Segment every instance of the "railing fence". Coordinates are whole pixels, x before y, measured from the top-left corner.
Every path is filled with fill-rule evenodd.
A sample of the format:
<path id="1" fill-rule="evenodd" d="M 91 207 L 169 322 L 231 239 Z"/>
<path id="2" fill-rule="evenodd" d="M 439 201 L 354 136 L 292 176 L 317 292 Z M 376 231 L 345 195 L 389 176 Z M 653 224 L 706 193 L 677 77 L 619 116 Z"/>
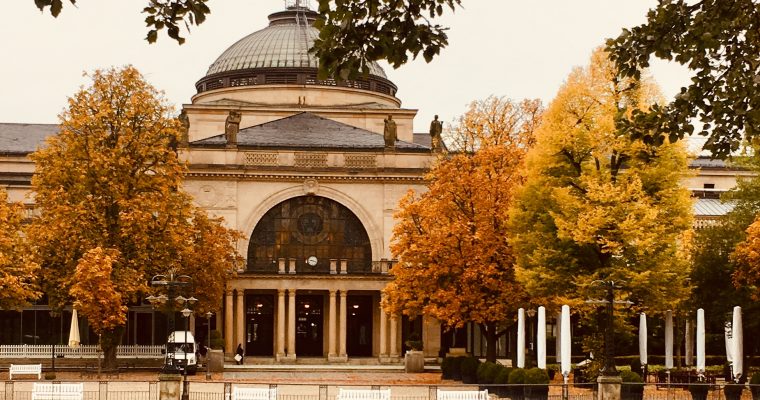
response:
<path id="1" fill-rule="evenodd" d="M 0 345 L 0 358 L 50 358 L 53 353 L 53 345 L 28 345 Z M 117 349 L 117 358 L 163 358 L 164 345 L 119 345 Z M 77 348 L 71 348 L 65 345 L 55 345 L 55 355 L 67 358 L 98 358 L 98 345 L 81 345 Z"/>

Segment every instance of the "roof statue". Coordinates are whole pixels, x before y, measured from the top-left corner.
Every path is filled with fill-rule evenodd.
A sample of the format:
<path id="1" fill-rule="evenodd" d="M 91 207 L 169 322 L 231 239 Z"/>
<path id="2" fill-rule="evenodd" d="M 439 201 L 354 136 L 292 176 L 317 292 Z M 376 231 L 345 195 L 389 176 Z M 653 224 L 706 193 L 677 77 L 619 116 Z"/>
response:
<path id="1" fill-rule="evenodd" d="M 240 113 L 236 111 L 232 110 L 229 114 L 225 122 L 225 135 L 226 143 L 228 147 L 237 147 L 237 135 L 239 131 L 240 122 L 242 118 Z"/>
<path id="2" fill-rule="evenodd" d="M 433 120 L 430 125 L 430 131 L 429 131 L 431 138 L 431 150 L 434 152 L 439 152 L 442 148 L 441 144 L 442 122 L 438 120 L 439 116 L 435 115 Z"/>
<path id="3" fill-rule="evenodd" d="M 385 147 L 388 149 L 395 149 L 395 143 L 398 139 L 397 138 L 397 126 L 395 121 L 393 121 L 392 115 L 388 115 L 388 118 L 384 120 L 384 135 Z"/>

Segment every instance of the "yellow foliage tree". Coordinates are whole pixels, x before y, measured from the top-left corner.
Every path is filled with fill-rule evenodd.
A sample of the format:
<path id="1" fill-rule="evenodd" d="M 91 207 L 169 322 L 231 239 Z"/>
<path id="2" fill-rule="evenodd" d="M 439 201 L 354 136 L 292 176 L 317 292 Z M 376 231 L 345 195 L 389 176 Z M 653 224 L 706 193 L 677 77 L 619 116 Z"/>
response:
<path id="1" fill-rule="evenodd" d="M 37 167 L 33 180 L 40 216 L 30 225 L 29 236 L 42 269 L 42 284 L 52 307 L 57 308 L 72 302 L 92 305 L 82 310 L 92 325 L 102 327 L 101 339 L 107 367 L 115 365 L 115 345 L 120 342 L 126 305 L 151 292 L 147 282 L 152 276 L 170 271 L 180 274 L 196 275 L 197 289 L 193 294 L 200 299 L 196 313 L 218 309 L 225 279 L 234 272 L 235 245 L 240 233 L 224 228 L 221 220 L 209 218 L 191 203 L 191 198 L 180 188 L 186 168 L 171 147 L 177 140 L 180 124 L 168 114 L 172 111 L 164 102 L 160 93 L 146 82 L 135 68 L 129 66 L 121 69 L 97 70 L 91 76 L 93 82 L 69 99 L 69 107 L 61 115 L 60 133 L 48 140 L 46 147 L 31 155 Z M 110 280 L 115 295 L 98 299 L 97 305 L 92 303 L 75 276 L 80 266 L 84 272 L 98 272 L 99 279 Z"/>
<path id="2" fill-rule="evenodd" d="M 388 312 L 405 314 L 414 317 L 424 314 L 433 316 L 449 327 L 460 327 L 469 322 L 479 324 L 486 338 L 487 360 L 496 361 L 496 339 L 507 331 L 504 323 L 514 317 L 517 308 L 525 303 L 523 288 L 515 281 L 514 256 L 505 234 L 508 217 L 508 209 L 512 201 L 514 189 L 524 180 L 521 172 L 526 148 L 519 145 L 532 135 L 532 125 L 516 124 L 509 131 L 499 131 L 500 141 L 478 140 L 479 148 L 473 153 L 461 153 L 440 160 L 428 175 L 428 191 L 420 194 L 409 193 L 400 202 L 400 210 L 395 216 L 398 221 L 394 229 L 391 250 L 398 263 L 390 270 L 395 279 L 385 288 L 386 300 L 384 306 Z M 474 121 L 480 118 L 499 117 L 492 115 L 470 116 L 463 120 Z M 472 108 L 469 113 L 482 111 Z M 510 102 L 503 98 L 495 101 Z"/>
<path id="3" fill-rule="evenodd" d="M 745 239 L 737 244 L 731 258 L 737 264 L 737 268 L 734 272 L 733 277 L 734 285 L 738 288 L 749 288 L 750 294 L 755 301 L 760 300 L 760 216 L 746 229 L 746 235 Z"/>
<path id="4" fill-rule="evenodd" d="M 8 203 L 8 193 L 0 187 L 0 309 L 5 310 L 18 309 L 28 304 L 29 300 L 37 299 L 40 294 L 37 286 L 36 275 L 39 269 L 38 265 L 32 261 L 28 254 L 27 247 L 22 234 L 22 224 L 24 216 L 23 204 L 15 203 Z"/>
<path id="5" fill-rule="evenodd" d="M 676 308 L 688 295 L 687 279 L 690 265 L 685 247 L 689 242 L 692 219 L 689 192 L 678 184 L 688 172 L 688 156 L 681 143 L 667 143 L 660 147 L 648 146 L 622 134 L 615 128 L 621 120 L 629 118 L 633 109 L 646 109 L 660 98 L 655 86 L 647 81 L 620 80 L 613 65 L 602 50 L 596 50 L 592 56 L 590 65 L 573 71 L 548 108 L 537 132 L 537 143 L 528 156 L 526 185 L 520 190 L 511 218 L 510 235 L 518 256 L 518 275 L 533 300 L 555 307 L 565 302 L 582 308 L 585 299 L 601 297 L 591 283 L 596 280 L 624 281 L 626 289 L 617 293 L 620 297 L 632 300 L 636 305 L 633 309 L 644 309 L 652 313 Z"/>

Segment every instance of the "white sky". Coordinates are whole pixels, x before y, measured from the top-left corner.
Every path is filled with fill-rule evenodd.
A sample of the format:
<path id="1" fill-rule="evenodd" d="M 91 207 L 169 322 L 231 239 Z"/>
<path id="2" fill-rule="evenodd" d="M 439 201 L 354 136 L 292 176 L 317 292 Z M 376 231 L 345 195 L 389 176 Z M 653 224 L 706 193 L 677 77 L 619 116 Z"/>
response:
<path id="1" fill-rule="evenodd" d="M 158 89 L 164 90 L 169 101 L 177 106 L 188 102 L 195 92 L 194 83 L 204 75 L 209 65 L 229 46 L 242 37 L 267 26 L 267 15 L 283 8 L 284 0 L 213 0 L 209 2 L 212 12 L 205 23 L 193 29 L 182 46 L 162 34 L 157 44 L 149 45 L 143 39 L 146 33 L 141 10 L 147 0 L 77 0 L 77 8 L 67 5 L 57 19 L 39 12 L 32 0 L 3 0 L 4 17 L 0 29 L 0 122 L 55 123 L 69 96 L 84 82 L 82 72 L 114 65 L 134 64 Z M 464 112 L 469 102 L 492 94 L 517 99 L 538 97 L 548 104 L 573 66 L 586 64 L 593 49 L 604 43 L 605 38 L 617 36 L 621 29 L 643 23 L 648 9 L 656 4 L 656 0 L 464 0 L 464 8 L 440 21 L 449 27 L 450 45 L 430 65 L 419 59 L 396 70 L 382 63 L 388 76 L 399 88 L 397 95 L 405 108 L 419 109 L 415 124 L 415 132 L 425 132 L 434 113 L 447 123 Z M 691 78 L 687 70 L 677 65 L 657 63 L 652 73 L 669 99 Z"/>

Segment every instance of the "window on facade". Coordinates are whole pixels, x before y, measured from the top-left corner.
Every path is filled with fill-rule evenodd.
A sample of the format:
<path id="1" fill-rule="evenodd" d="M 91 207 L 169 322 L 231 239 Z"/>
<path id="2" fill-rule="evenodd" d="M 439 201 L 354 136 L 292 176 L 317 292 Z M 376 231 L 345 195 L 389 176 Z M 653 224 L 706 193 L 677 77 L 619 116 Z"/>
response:
<path id="1" fill-rule="evenodd" d="M 332 200 L 316 196 L 302 196 L 285 201 L 270 209 L 262 218 L 253 231 L 249 245 L 247 270 L 259 272 L 277 272 L 280 260 L 284 260 L 287 271 L 291 259 L 295 260 L 297 273 L 330 273 L 330 260 L 335 260 L 339 270 L 340 260 L 346 260 L 349 272 L 371 272 L 371 248 L 366 230 L 355 215 L 344 206 Z"/>
<path id="2" fill-rule="evenodd" d="M 713 189 L 715 188 L 715 184 L 713 183 L 704 183 L 703 188 L 706 189 Z"/>

